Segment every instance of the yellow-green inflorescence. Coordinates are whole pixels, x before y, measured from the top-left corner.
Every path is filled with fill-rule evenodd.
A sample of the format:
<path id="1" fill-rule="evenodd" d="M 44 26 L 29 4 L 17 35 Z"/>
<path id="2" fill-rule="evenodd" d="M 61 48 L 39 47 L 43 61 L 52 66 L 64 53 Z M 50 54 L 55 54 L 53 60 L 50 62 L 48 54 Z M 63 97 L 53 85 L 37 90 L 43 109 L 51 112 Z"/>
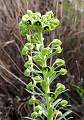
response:
<path id="1" fill-rule="evenodd" d="M 37 120 L 41 119 L 45 120 L 46 117 L 47 119 L 48 120 L 62 120 L 64 115 L 64 119 L 71 111 L 64 113 L 62 113 L 62 110 L 66 108 L 67 108 L 68 102 L 68 101 L 61 98 L 60 95 L 66 90 L 64 85 L 61 83 L 57 83 L 56 88 L 53 92 L 51 89 L 51 83 L 55 80 L 61 75 L 65 75 L 67 74 L 67 70 L 65 68 L 65 61 L 62 59 L 57 57 L 56 55 L 61 53 L 63 49 L 62 48 L 61 46 L 62 44 L 61 40 L 57 39 L 53 39 L 51 43 L 46 47 L 45 48 L 44 41 L 43 32 L 49 32 L 53 30 L 54 30 L 60 26 L 60 21 L 56 18 L 55 18 L 53 13 L 52 11 L 46 12 L 46 14 L 45 15 L 41 15 L 41 14 L 37 12 L 35 13 L 30 10 L 27 11 L 27 12 L 22 18 L 19 24 L 20 25 L 21 35 L 27 39 L 27 41 L 23 47 L 22 50 L 21 54 L 24 56 L 25 60 L 24 68 L 25 68 L 24 74 L 29 81 L 31 81 L 26 85 L 26 89 L 30 94 L 31 92 L 31 97 L 29 101 L 28 101 L 31 106 L 33 106 L 33 111 L 30 117 L 30 119 L 35 120 L 33 119 Z M 53 56 L 56 56 L 56 60 L 53 62 L 52 60 Z"/>

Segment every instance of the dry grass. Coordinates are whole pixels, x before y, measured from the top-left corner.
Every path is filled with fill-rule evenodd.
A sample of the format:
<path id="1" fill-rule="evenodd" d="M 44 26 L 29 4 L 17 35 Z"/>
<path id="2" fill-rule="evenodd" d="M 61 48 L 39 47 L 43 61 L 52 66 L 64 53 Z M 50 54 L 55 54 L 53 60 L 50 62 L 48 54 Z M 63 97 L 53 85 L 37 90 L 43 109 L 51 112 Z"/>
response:
<path id="1" fill-rule="evenodd" d="M 20 36 L 18 22 L 23 14 L 25 13 L 27 9 L 31 9 L 34 11 L 39 11 L 43 14 L 47 11 L 52 9 L 55 14 L 60 20 L 62 24 L 61 28 L 60 29 L 55 31 L 50 34 L 48 33 L 44 35 L 47 40 L 47 45 L 53 37 L 57 37 L 61 39 L 63 42 L 64 51 L 62 57 L 64 57 L 66 61 L 66 65 L 70 73 L 69 77 L 67 78 L 69 83 L 70 81 L 70 77 L 73 75 L 76 83 L 81 82 L 82 79 L 84 79 L 84 30 L 84 18 L 83 14 L 81 17 L 80 12 L 80 10 L 75 9 L 73 10 L 73 14 L 71 14 L 69 10 L 67 16 L 64 12 L 64 2 L 61 2 L 61 0 L 28 0 L 0 0 L 0 111 L 4 112 L 3 116 L 3 120 L 10 120 L 9 116 L 11 111 L 17 110 L 20 113 L 26 113 L 22 115 L 24 115 L 28 112 L 25 106 L 25 100 L 27 95 L 24 92 L 24 88 L 23 88 L 25 80 L 24 77 L 23 72 L 23 68 L 24 60 L 20 54 L 20 50 L 22 46 L 24 43 L 24 39 Z M 80 5 L 78 4 L 77 4 L 79 7 L 77 8 L 81 7 L 81 2 L 80 1 Z M 73 4 L 73 8 L 75 8 L 74 6 L 75 4 Z"/>

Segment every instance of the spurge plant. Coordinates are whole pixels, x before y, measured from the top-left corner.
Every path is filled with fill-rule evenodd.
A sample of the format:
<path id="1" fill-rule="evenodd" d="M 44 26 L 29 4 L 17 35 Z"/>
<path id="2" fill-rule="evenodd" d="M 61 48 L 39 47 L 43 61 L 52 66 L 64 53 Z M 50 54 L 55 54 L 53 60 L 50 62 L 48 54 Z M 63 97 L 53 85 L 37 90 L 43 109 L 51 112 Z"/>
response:
<path id="1" fill-rule="evenodd" d="M 62 51 L 61 45 L 62 43 L 59 39 L 55 39 L 46 47 L 45 48 L 44 42 L 43 33 L 52 31 L 57 28 L 60 24 L 59 20 L 56 18 L 54 16 L 52 11 L 47 12 L 44 16 L 37 12 L 35 13 L 31 12 L 33 11 L 28 10 L 27 13 L 22 18 L 19 24 L 20 25 L 21 35 L 25 37 L 27 40 L 25 44 L 22 49 L 22 52 L 21 52 L 24 57 L 26 62 L 25 61 L 24 67 L 25 69 L 24 74 L 26 77 L 30 82 L 26 85 L 26 89 L 31 95 L 31 97 L 28 102 L 29 102 L 30 105 L 33 106 L 33 111 L 31 114 L 31 116 L 25 118 L 27 118 L 33 120 L 62 120 L 64 119 L 65 120 L 67 115 L 72 112 L 69 110 L 67 110 L 68 102 L 67 100 L 66 100 L 59 96 L 66 91 L 65 86 L 61 83 L 57 83 L 56 88 L 55 90 L 52 90 L 51 87 L 52 82 L 57 79 L 60 75 L 65 75 L 67 74 L 67 70 L 65 68 L 65 61 L 62 59 L 57 57 L 57 55 L 61 53 Z M 54 63 L 52 60 L 53 56 L 56 56 L 56 60 L 55 58 Z"/>

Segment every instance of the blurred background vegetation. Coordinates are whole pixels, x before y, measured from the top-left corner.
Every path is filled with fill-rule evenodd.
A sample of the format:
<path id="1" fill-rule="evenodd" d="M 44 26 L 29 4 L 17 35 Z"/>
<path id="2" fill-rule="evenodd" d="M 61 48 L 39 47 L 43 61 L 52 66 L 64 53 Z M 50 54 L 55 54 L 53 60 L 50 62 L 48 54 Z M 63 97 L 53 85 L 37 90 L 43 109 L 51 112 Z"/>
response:
<path id="1" fill-rule="evenodd" d="M 61 25 L 59 29 L 52 32 L 53 33 L 48 33 L 44 34 L 45 40 L 45 44 L 49 44 L 52 39 L 56 37 L 57 38 L 61 39 L 63 43 L 63 49 L 64 49 L 63 53 L 61 57 L 65 59 L 66 63 L 66 67 L 68 70 L 68 75 L 64 78 L 60 78 L 60 81 L 64 83 L 66 87 L 70 89 L 68 96 L 72 105 L 72 109 L 73 109 L 76 115 L 74 115 L 74 120 L 84 120 L 84 0 L 7 0 L 0 0 L 0 117 L 1 115 L 0 120 L 20 120 L 20 116 L 25 116 L 31 113 L 29 106 L 26 106 L 27 97 L 31 95 L 25 92 L 24 87 L 23 81 L 26 81 L 23 74 L 24 69 L 23 68 L 24 60 L 21 55 L 20 51 L 22 47 L 25 42 L 25 39 L 21 37 L 18 24 L 23 14 L 25 14 L 27 9 L 29 9 L 35 12 L 37 11 L 42 13 L 43 15 L 47 11 L 52 10 L 57 18 L 61 21 Z"/>

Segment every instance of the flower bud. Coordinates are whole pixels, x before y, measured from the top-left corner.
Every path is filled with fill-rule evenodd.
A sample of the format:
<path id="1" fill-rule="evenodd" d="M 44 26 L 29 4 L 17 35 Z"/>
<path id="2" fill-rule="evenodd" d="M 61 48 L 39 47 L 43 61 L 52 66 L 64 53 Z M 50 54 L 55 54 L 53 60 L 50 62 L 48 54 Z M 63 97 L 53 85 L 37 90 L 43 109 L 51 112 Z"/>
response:
<path id="1" fill-rule="evenodd" d="M 58 110 L 57 110 L 56 114 L 56 118 L 60 118 L 62 116 L 62 112 Z"/>
<path id="2" fill-rule="evenodd" d="M 66 100 L 62 100 L 60 103 L 61 106 L 66 107 L 68 103 L 68 101 Z"/>
<path id="3" fill-rule="evenodd" d="M 30 71 L 31 73 L 30 69 L 27 68 L 24 72 L 24 74 L 26 77 L 30 76 Z"/>
<path id="4" fill-rule="evenodd" d="M 58 46 L 54 49 L 56 49 L 56 53 L 61 53 L 62 52 L 62 48 L 59 46 Z"/>
<path id="5" fill-rule="evenodd" d="M 65 90 L 65 86 L 63 84 L 59 83 L 57 83 L 57 89 L 61 89 L 62 91 Z"/>
<path id="6" fill-rule="evenodd" d="M 65 61 L 59 58 L 57 58 L 55 62 L 56 65 L 59 66 L 63 66 L 65 63 Z"/>
<path id="7" fill-rule="evenodd" d="M 39 105 L 35 107 L 35 111 L 37 111 L 38 113 L 39 110 L 42 111 L 42 107 Z"/>
<path id="8" fill-rule="evenodd" d="M 21 52 L 23 56 L 24 55 L 27 55 L 29 51 L 28 47 L 24 46 Z"/>
<path id="9" fill-rule="evenodd" d="M 67 74 L 67 70 L 63 68 L 60 69 L 60 74 L 62 75 L 66 75 Z"/>
<path id="10" fill-rule="evenodd" d="M 26 88 L 30 91 L 33 91 L 33 85 L 31 81 L 27 86 Z"/>
<path id="11" fill-rule="evenodd" d="M 29 101 L 30 106 L 31 105 L 36 102 L 36 98 L 33 96 L 32 96 Z"/>
<path id="12" fill-rule="evenodd" d="M 38 113 L 36 111 L 31 114 L 32 118 L 37 118 L 38 117 Z"/>
<path id="13" fill-rule="evenodd" d="M 61 46 L 62 44 L 62 42 L 58 39 L 53 39 L 52 43 L 51 41 L 53 47 Z"/>

